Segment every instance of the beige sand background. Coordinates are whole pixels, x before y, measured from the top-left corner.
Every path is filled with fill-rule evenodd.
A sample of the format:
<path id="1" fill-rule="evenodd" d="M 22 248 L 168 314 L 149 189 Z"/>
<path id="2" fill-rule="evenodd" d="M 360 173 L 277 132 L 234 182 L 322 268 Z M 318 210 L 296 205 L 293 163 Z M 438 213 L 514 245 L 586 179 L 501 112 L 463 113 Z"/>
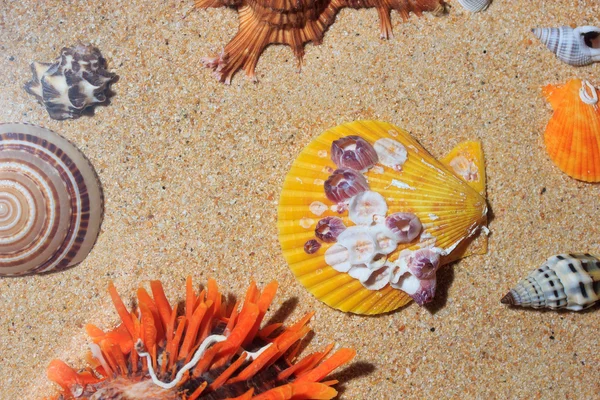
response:
<path id="1" fill-rule="evenodd" d="M 376 10 L 342 10 L 320 46 L 308 45 L 300 74 L 289 47 L 269 46 L 257 66 L 258 85 L 237 74 L 231 86 L 220 84 L 200 64 L 200 58 L 220 51 L 237 30 L 238 16 L 231 8 L 189 12 L 193 1 L 0 1 L 0 121 L 26 121 L 55 130 L 75 143 L 93 162 L 104 186 L 106 214 L 97 246 L 80 266 L 59 274 L 0 280 L 0 399 L 33 399 L 54 393 L 55 387 L 45 378 L 45 368 L 54 357 L 82 367 L 88 341 L 83 328 L 89 321 L 107 329 L 118 321 L 106 290 L 111 279 L 129 305 L 139 284 L 161 278 L 172 301 L 183 298 L 185 277 L 191 274 L 198 285 L 214 276 L 226 293 L 241 294 L 253 277 L 261 286 L 274 279 L 281 283 L 275 306 L 294 298 L 295 307 L 288 307 L 289 322 L 314 309 L 312 350 L 331 341 L 358 349 L 355 364 L 340 375 L 341 399 L 425 399 L 436 398 L 535 399 L 596 399 L 600 397 L 600 315 L 597 310 L 581 313 L 535 312 L 505 308 L 498 300 L 512 285 L 554 253 L 584 251 L 600 254 L 600 186 L 576 182 L 562 173 L 549 161 L 541 136 L 552 111 L 540 95 L 541 86 L 581 76 L 600 86 L 600 64 L 577 69 L 560 63 L 529 32 L 534 26 L 600 25 L 600 4 L 596 1 L 496 0 L 486 12 L 473 15 L 463 10 L 455 0 L 450 0 L 448 16 L 412 18 L 405 23 L 393 15 L 394 39 L 380 40 Z M 275 212 L 283 180 L 296 154 L 319 133 L 337 124 L 365 118 L 389 121 L 410 131 L 434 156 L 442 156 L 463 139 L 480 139 L 486 152 L 489 203 L 493 212 L 489 254 L 465 259 L 440 271 L 440 289 L 435 304 L 424 309 L 412 304 L 393 314 L 370 318 L 341 313 L 317 301 L 293 278 L 279 250 Z M 97 44 L 120 79 L 110 106 L 98 108 L 94 117 L 61 122 L 50 119 L 44 109 L 21 88 L 30 77 L 29 62 L 54 60 L 62 47 L 81 41 Z"/>

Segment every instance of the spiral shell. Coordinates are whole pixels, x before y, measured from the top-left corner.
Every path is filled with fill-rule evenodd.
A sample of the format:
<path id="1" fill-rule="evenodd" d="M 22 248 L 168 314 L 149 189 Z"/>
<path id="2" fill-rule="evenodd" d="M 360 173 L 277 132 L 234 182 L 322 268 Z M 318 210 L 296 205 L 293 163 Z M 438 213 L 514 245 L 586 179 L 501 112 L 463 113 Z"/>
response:
<path id="1" fill-rule="evenodd" d="M 459 3 L 467 10 L 471 12 L 479 12 L 484 10 L 491 4 L 491 0 L 458 0 Z"/>
<path id="2" fill-rule="evenodd" d="M 70 48 L 63 48 L 60 56 L 55 63 L 43 63 L 35 62 L 30 65 L 33 75 L 32 80 L 25 84 L 25 90 L 36 98 L 41 104 L 45 106 L 51 118 L 59 120 L 79 118 L 85 109 L 96 104 L 107 102 L 107 92 L 111 83 L 116 79 L 116 74 L 106 71 L 106 62 L 98 49 L 92 46 L 80 44 Z"/>
<path id="3" fill-rule="evenodd" d="M 37 126 L 22 124 L 0 124 L 0 276 L 12 276 L 66 269 L 81 262 L 93 247 L 99 232 L 103 214 L 103 194 L 96 174 L 90 163 L 74 145 L 54 132 Z"/>
<path id="4" fill-rule="evenodd" d="M 532 30 L 533 34 L 543 42 L 561 61 L 574 66 L 581 66 L 588 65 L 594 62 L 600 61 L 600 32 L 600 28 L 589 26 L 584 26 L 573 29 L 573 28 L 566 26 L 558 28 L 536 28 Z"/>
<path id="5" fill-rule="evenodd" d="M 513 289 L 508 292 L 500 301 L 505 304 L 536 308 L 565 309 L 577 311 L 590 307 L 600 299 L 600 258 L 587 254 L 562 254 L 551 257 L 539 268 L 533 271 Z"/>

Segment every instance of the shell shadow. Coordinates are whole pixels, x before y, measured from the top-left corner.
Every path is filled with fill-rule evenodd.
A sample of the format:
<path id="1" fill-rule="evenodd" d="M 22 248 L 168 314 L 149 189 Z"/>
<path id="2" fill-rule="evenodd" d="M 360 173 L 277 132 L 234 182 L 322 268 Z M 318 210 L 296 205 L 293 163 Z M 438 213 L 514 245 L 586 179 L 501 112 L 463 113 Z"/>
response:
<path id="1" fill-rule="evenodd" d="M 424 305 L 424 308 L 433 315 L 446 306 L 448 298 L 448 293 L 453 281 L 455 277 L 454 266 L 455 262 L 445 266 L 437 271 L 437 282 L 436 293 L 433 301 Z"/>
<path id="2" fill-rule="evenodd" d="M 340 382 L 348 382 L 356 378 L 367 376 L 373 373 L 376 369 L 374 364 L 362 361 L 358 361 L 353 363 L 347 367 L 339 371 L 334 373 L 327 376 L 327 380 L 336 380 Z M 335 387 L 338 392 L 338 396 L 344 393 L 346 389 L 345 385 L 339 382 Z"/>
<path id="3" fill-rule="evenodd" d="M 575 311 L 564 309 L 535 308 L 516 306 L 518 305 L 503 305 L 505 309 L 524 312 L 529 313 L 539 313 L 541 314 L 550 313 L 562 315 L 567 314 L 586 314 L 596 312 L 600 309 L 600 301 L 592 306 L 583 310 L 579 311 Z M 500 303 L 500 301 L 497 302 Z"/>

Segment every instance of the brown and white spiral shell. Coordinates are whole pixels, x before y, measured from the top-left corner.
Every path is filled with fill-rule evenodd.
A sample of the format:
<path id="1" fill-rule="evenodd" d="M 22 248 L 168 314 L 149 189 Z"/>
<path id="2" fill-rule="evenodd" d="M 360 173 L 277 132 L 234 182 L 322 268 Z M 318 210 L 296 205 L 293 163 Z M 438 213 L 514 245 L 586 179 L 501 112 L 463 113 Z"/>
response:
<path id="1" fill-rule="evenodd" d="M 70 142 L 54 132 L 31 124 L 0 124 L 0 276 L 13 276 L 62 270 L 80 263 L 91 250 L 98 236 L 103 215 L 103 196 L 101 187 L 94 169 L 82 153 Z"/>
<path id="2" fill-rule="evenodd" d="M 459 3 L 467 10 L 471 12 L 479 12 L 485 10 L 490 4 L 492 0 L 458 0 Z"/>
<path id="3" fill-rule="evenodd" d="M 33 76 L 31 81 L 25 84 L 25 90 L 36 98 L 47 110 L 51 118 L 59 120 L 79 118 L 85 109 L 107 101 L 107 94 L 110 86 L 117 78 L 116 74 L 106 71 L 106 62 L 98 49 L 90 45 L 79 44 L 72 47 L 66 47 L 61 50 L 61 54 L 54 63 L 48 63 L 32 62 L 31 67 Z"/>
<path id="4" fill-rule="evenodd" d="M 561 254 L 549 258 L 541 267 L 533 271 L 523 280 L 503 297 L 501 302 L 505 304 L 536 308 L 565 309 L 577 311 L 587 308 L 595 304 L 600 298 L 600 258 L 587 254 Z"/>
<path id="5" fill-rule="evenodd" d="M 600 28 L 589 26 L 585 26 L 574 28 L 568 26 L 564 26 L 559 28 L 536 28 L 532 30 L 533 34 L 538 38 L 562 61 L 573 66 L 583 66 L 600 61 Z"/>

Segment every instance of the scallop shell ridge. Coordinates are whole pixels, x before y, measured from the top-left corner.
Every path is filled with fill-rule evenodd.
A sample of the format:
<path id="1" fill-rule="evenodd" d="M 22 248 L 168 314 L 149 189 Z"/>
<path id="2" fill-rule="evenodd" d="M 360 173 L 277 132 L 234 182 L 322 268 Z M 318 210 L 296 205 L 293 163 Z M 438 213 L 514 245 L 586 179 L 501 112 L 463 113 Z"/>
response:
<path id="1" fill-rule="evenodd" d="M 412 251 L 422 248 L 434 248 L 443 253 L 441 265 L 469 254 L 465 249 L 480 226 L 484 224 L 487 207 L 485 198 L 443 163 L 433 158 L 405 131 L 393 125 L 377 121 L 357 121 L 330 129 L 313 140 L 294 162 L 287 176 L 282 190 L 278 212 L 279 237 L 284 256 L 296 278 L 317 298 L 334 308 L 360 314 L 374 314 L 392 311 L 412 301 L 409 295 L 388 285 L 379 290 L 367 290 L 362 282 L 339 270 L 344 270 L 345 265 L 338 265 L 336 270 L 325 261 L 325 253 L 336 243 L 324 243 L 312 255 L 304 251 L 304 244 L 314 238 L 314 229 L 320 219 L 332 216 L 339 216 L 347 227 L 354 225 L 346 211 L 339 212 L 338 205 L 326 198 L 322 183 L 336 167 L 330 159 L 329 149 L 332 142 L 344 136 L 358 135 L 372 144 L 380 139 L 389 139 L 401 143 L 408 151 L 407 159 L 400 172 L 390 167 L 376 167 L 366 173 L 371 190 L 379 192 L 385 199 L 388 205 L 387 216 L 400 212 L 414 213 L 423 225 L 423 230 L 413 242 L 398 244 L 396 250 L 389 254 L 389 260 L 396 261 L 403 250 Z M 310 211 L 313 203 L 326 204 L 326 210 L 318 215 Z M 372 268 L 380 272 L 390 265 L 376 262 Z"/>
<path id="2" fill-rule="evenodd" d="M 40 127 L 26 124 L 0 124 L 0 276 L 12 276 L 62 270 L 82 262 L 94 245 L 99 233 L 103 215 L 103 193 L 95 171 L 83 154 L 70 142 L 56 133 Z"/>
<path id="3" fill-rule="evenodd" d="M 565 309 L 577 311 L 593 306 L 600 298 L 600 258 L 589 254 L 561 254 L 549 258 L 543 265 L 529 274 L 527 278 L 521 281 L 502 298 L 501 302 L 505 304 L 526 307 L 536 308 Z"/>
<path id="4" fill-rule="evenodd" d="M 588 182 L 600 182 L 600 109 L 598 102 L 600 91 L 592 86 L 589 82 L 578 79 L 574 79 L 563 85 L 547 85 L 543 91 L 554 110 L 553 114 L 547 125 L 544 136 L 545 145 L 551 159 L 563 172 L 576 179 Z"/>

